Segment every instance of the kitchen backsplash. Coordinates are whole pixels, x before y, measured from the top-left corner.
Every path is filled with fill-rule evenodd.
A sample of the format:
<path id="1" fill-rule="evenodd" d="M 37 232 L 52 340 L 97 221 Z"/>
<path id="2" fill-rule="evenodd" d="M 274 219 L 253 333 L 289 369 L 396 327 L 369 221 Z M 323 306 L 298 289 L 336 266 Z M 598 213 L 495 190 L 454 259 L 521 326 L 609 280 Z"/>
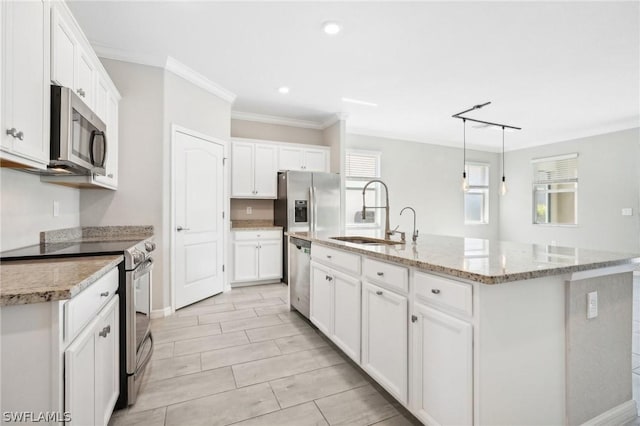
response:
<path id="1" fill-rule="evenodd" d="M 264 220 L 273 221 L 274 216 L 273 208 L 274 200 L 243 199 L 230 199 L 231 216 L 231 220 Z M 251 214 L 246 213 L 249 207 L 251 210 Z"/>

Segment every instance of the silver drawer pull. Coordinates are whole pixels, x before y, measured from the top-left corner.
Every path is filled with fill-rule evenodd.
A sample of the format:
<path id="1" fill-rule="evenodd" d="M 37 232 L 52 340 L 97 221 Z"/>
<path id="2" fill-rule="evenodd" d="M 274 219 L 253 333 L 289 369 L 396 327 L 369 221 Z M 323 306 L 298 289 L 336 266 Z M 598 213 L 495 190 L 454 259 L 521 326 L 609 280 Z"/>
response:
<path id="1" fill-rule="evenodd" d="M 334 279 L 330 276 L 326 275 L 325 278 L 325 279 L 330 282 Z"/>
<path id="2" fill-rule="evenodd" d="M 383 292 L 381 291 L 376 291 L 376 294 L 379 295 L 383 295 Z"/>
<path id="3" fill-rule="evenodd" d="M 434 294 L 440 294 L 440 290 L 438 289 L 433 289 L 430 291 Z"/>
<path id="4" fill-rule="evenodd" d="M 108 297 L 110 293 L 111 292 L 108 291 L 100 293 L 100 296 L 103 297 Z"/>
<path id="5" fill-rule="evenodd" d="M 6 134 L 11 136 L 15 138 L 17 133 L 18 132 L 16 128 L 11 128 L 6 130 Z"/>
<path id="6" fill-rule="evenodd" d="M 331 259 L 333 257 L 330 255 L 326 255 L 327 259 Z"/>
<path id="7" fill-rule="evenodd" d="M 418 317 L 416 315 L 412 315 L 411 318 L 412 323 L 414 323 L 418 321 Z"/>
<path id="8" fill-rule="evenodd" d="M 23 140 L 24 138 L 24 133 L 21 131 L 20 131 L 16 133 L 15 137 L 20 140 Z"/>
<path id="9" fill-rule="evenodd" d="M 102 331 L 98 333 L 100 337 L 105 337 L 109 334 L 111 330 L 110 325 L 109 325 L 105 327 L 104 327 Z"/>
<path id="10" fill-rule="evenodd" d="M 377 272 L 377 275 L 381 277 L 384 276 L 384 272 Z"/>

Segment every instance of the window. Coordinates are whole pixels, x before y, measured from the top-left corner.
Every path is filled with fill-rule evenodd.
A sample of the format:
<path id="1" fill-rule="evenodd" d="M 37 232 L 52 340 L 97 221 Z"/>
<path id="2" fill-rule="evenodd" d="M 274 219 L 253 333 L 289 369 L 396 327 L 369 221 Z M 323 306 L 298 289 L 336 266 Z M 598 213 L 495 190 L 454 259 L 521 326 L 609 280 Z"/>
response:
<path id="1" fill-rule="evenodd" d="M 464 204 L 465 224 L 489 224 L 489 164 L 466 162 L 465 169 L 469 185 L 469 190 L 464 193 Z"/>
<path id="2" fill-rule="evenodd" d="M 368 209 L 366 212 L 366 217 L 362 219 L 362 191 L 366 183 L 371 180 L 380 178 L 380 153 L 376 152 L 355 150 L 348 150 L 346 154 L 345 175 L 345 193 L 346 227 L 353 229 L 364 230 L 368 229 L 375 230 L 379 230 L 381 226 L 381 209 Z M 365 198 L 367 206 L 379 206 L 381 189 L 379 184 L 371 184 L 366 191 Z"/>
<path id="3" fill-rule="evenodd" d="M 577 198 L 578 176 L 577 164 L 578 154 L 574 153 L 560 156 L 532 160 L 533 172 L 533 224 L 562 225 L 577 225 Z"/>

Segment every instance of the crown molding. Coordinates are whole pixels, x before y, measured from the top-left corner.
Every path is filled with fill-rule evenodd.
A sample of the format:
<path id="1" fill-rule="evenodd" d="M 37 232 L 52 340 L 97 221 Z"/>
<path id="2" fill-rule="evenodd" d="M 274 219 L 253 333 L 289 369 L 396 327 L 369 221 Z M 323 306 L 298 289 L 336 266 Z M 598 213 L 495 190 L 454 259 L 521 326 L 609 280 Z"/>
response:
<path id="1" fill-rule="evenodd" d="M 234 102 L 236 98 L 236 94 L 226 89 L 189 67 L 169 55 L 164 66 L 165 70 L 170 72 L 213 94 L 230 103 Z"/>
<path id="2" fill-rule="evenodd" d="M 99 42 L 91 41 L 90 43 L 98 57 L 149 66 L 161 68 L 178 76 L 201 88 L 210 93 L 215 95 L 232 104 L 236 100 L 236 95 L 232 92 L 215 83 L 196 71 L 170 56 L 165 57 L 148 53 L 132 52 L 107 46 Z"/>
<path id="3" fill-rule="evenodd" d="M 233 119 L 264 123 L 269 124 L 273 124 L 312 129 L 319 130 L 323 130 L 322 124 L 314 121 L 295 119 L 290 118 L 259 114 L 237 111 L 231 111 L 231 118 Z"/>
<path id="4" fill-rule="evenodd" d="M 346 121 L 348 117 L 348 113 L 340 112 L 335 114 L 321 124 L 323 130 L 331 126 L 340 121 Z"/>

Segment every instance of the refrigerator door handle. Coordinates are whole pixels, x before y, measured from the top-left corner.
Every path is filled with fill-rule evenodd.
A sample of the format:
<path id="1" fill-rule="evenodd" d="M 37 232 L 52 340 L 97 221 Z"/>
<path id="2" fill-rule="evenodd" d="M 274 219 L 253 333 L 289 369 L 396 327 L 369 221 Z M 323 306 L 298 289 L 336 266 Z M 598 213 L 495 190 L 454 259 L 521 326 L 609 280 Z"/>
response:
<path id="1" fill-rule="evenodd" d="M 313 233 L 315 230 L 315 189 L 312 185 L 309 189 L 309 231 Z"/>

